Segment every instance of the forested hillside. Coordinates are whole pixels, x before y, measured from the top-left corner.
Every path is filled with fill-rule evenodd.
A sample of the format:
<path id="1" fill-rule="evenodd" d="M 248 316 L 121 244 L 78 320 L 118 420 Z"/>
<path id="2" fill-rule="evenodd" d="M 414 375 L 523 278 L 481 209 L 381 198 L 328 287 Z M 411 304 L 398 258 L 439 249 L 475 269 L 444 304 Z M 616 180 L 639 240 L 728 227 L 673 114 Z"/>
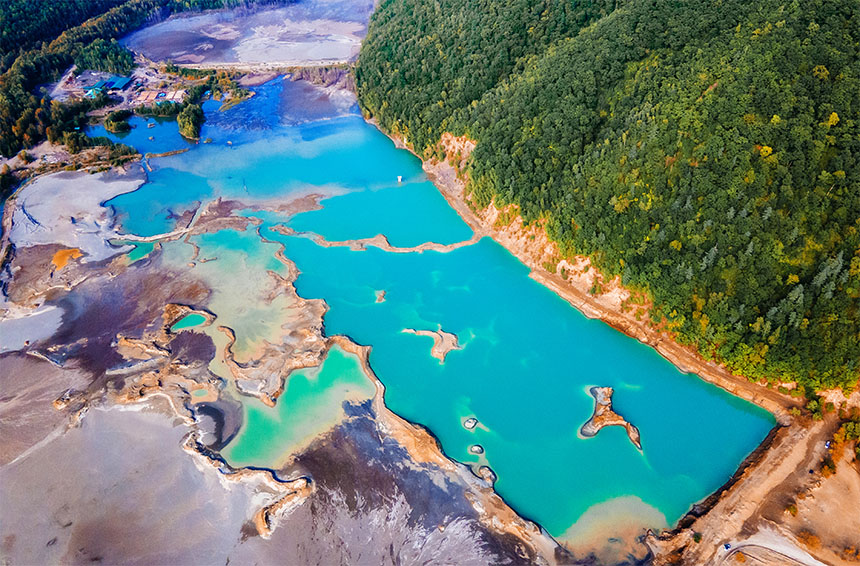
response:
<path id="1" fill-rule="evenodd" d="M 809 389 L 856 384 L 860 360 L 860 0 L 763 1 L 725 0 L 507 3 L 491 0 L 386 0 L 375 13 L 356 70 L 360 103 L 385 129 L 402 134 L 419 152 L 433 151 L 444 130 L 478 141 L 468 165 L 469 189 L 478 203 L 517 204 L 526 220 L 546 219 L 548 232 L 567 254 L 588 254 L 607 275 L 621 274 L 624 284 L 647 290 L 653 301 L 652 317 L 709 358 L 716 358 L 746 377 L 798 382 Z"/>
<path id="2" fill-rule="evenodd" d="M 100 14 L 126 0 L 61 0 L 45 1 L 23 0 L 4 0 L 0 6 L 0 71 L 5 71 L 19 54 L 19 50 L 35 47 L 40 41 L 53 39 L 63 31 L 78 24 L 91 17 Z"/>
<path id="3" fill-rule="evenodd" d="M 133 54 L 114 39 L 108 41 L 100 38 L 81 48 L 74 62 L 78 69 L 85 69 L 101 71 L 124 75 L 131 73 L 134 68 L 134 61 Z"/>

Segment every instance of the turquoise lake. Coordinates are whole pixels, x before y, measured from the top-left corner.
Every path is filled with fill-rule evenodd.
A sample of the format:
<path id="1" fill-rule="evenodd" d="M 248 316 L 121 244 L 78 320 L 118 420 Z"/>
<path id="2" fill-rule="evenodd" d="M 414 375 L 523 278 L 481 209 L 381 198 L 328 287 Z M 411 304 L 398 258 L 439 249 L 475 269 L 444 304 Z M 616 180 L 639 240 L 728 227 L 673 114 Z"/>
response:
<path id="1" fill-rule="evenodd" d="M 449 253 L 388 253 L 375 248 L 357 252 L 344 247 L 322 247 L 302 235 L 286 236 L 272 229 L 279 224 L 337 241 L 385 234 L 394 246 L 411 246 L 430 241 L 446 244 L 470 239 L 473 233 L 425 178 L 420 163 L 353 112 L 305 122 L 297 121 L 286 99 L 294 102 L 299 115 L 301 99 L 288 94 L 295 84 L 277 80 L 257 89 L 255 98 L 222 112 L 209 107 L 203 133 L 213 143 L 192 145 L 175 138 L 175 122 L 144 129 L 156 140 L 146 151 L 162 152 L 187 144 L 187 153 L 150 160 L 150 181 L 139 190 L 111 200 L 125 232 L 145 236 L 171 231 L 179 215 L 219 196 L 256 204 L 310 193 L 322 195 L 322 209 L 287 217 L 273 212 L 243 212 L 261 219 L 260 234 L 281 244 L 301 273 L 295 285 L 300 297 L 324 299 L 330 307 L 324 321 L 327 335 L 345 334 L 359 344 L 373 346 L 369 361 L 386 388 L 386 404 L 398 415 L 427 427 L 439 439 L 446 455 L 465 464 L 490 466 L 498 476 L 496 489 L 514 509 L 561 538 L 589 508 L 611 501 L 639 501 L 651 511 L 642 523 L 676 522 L 691 506 L 723 484 L 775 424 L 769 413 L 677 369 L 651 349 L 597 321 L 587 319 L 558 296 L 528 277 L 529 269 L 488 237 Z M 643 451 L 636 450 L 619 427 L 607 428 L 594 438 L 579 438 L 578 429 L 591 415 L 594 402 L 587 389 L 595 385 L 615 387 L 614 408 L 640 429 Z M 203 257 L 228 257 L 228 247 L 248 258 L 246 269 L 271 268 L 278 245 L 265 244 L 251 227 L 239 237 L 212 235 L 195 238 Z M 435 330 L 439 327 L 458 336 L 463 349 L 450 352 L 444 364 L 431 356 L 429 338 L 401 333 L 403 329 Z M 284 418 L 259 428 L 261 454 L 301 434 Z M 301 399 L 332 394 L 325 381 L 301 387 Z M 232 285 L 241 297 L 243 283 L 225 263 L 222 285 Z M 475 416 L 481 424 L 472 432 L 462 427 L 463 418 Z M 246 341 L 254 341 L 253 319 L 245 315 Z M 469 454 L 469 445 L 482 444 L 484 456 Z M 220 259 L 200 265 L 217 271 Z M 221 325 L 230 315 L 213 310 Z M 319 370 L 336 385 L 330 368 Z M 385 291 L 385 301 L 377 302 L 377 291 Z"/>
<path id="2" fill-rule="evenodd" d="M 206 319 L 203 315 L 196 313 L 192 313 L 185 316 L 181 319 L 171 326 L 171 331 L 175 332 L 180 330 L 198 326 L 205 323 Z"/>

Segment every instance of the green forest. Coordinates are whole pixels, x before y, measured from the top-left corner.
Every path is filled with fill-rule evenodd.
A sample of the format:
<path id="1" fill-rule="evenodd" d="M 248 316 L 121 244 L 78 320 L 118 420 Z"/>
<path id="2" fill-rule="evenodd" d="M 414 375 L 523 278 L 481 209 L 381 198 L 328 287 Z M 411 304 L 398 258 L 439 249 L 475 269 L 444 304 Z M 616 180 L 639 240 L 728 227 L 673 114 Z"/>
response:
<path id="1" fill-rule="evenodd" d="M 204 121 L 204 114 L 200 105 L 196 104 L 188 104 L 181 110 L 177 116 L 177 120 L 179 127 L 179 133 L 186 138 L 195 140 L 199 139 L 201 127 Z"/>
<path id="2" fill-rule="evenodd" d="M 99 38 L 81 49 L 75 59 L 75 63 L 78 69 L 86 69 L 124 75 L 131 73 L 135 66 L 132 53 L 118 43 L 116 39 L 106 40 Z"/>
<path id="3" fill-rule="evenodd" d="M 361 108 L 387 131 L 402 135 L 420 155 L 439 155 L 438 142 L 443 131 L 472 138 L 478 145 L 465 165 L 470 193 L 477 204 L 516 205 L 527 222 L 542 221 L 565 255 L 587 254 L 607 276 L 620 275 L 625 286 L 646 292 L 652 301 L 651 320 L 733 371 L 754 380 L 798 382 L 800 392 L 856 385 L 860 371 L 860 0 L 759 1 L 735 0 L 595 0 L 591 1 L 383 0 L 373 18 L 355 70 Z"/>
<path id="4" fill-rule="evenodd" d="M 70 27 L 78 25 L 89 18 L 100 14 L 124 2 L 126 0 L 65 0 L 45 1 L 23 0 L 4 0 L 0 6 L 0 72 L 5 71 L 19 54 L 21 50 L 37 47 L 40 42 L 45 40 L 50 41 Z"/>

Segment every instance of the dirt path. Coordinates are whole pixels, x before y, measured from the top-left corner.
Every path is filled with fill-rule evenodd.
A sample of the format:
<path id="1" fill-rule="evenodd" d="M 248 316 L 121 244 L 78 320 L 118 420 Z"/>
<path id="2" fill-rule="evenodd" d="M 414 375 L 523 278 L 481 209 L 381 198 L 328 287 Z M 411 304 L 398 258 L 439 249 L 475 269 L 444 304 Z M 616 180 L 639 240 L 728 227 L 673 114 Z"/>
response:
<path id="1" fill-rule="evenodd" d="M 826 450 L 825 442 L 831 438 L 839 423 L 833 415 L 826 420 L 817 422 L 804 421 L 779 429 L 771 446 L 759 458 L 743 471 L 732 486 L 720 494 L 718 499 L 709 511 L 686 528 L 676 530 L 657 537 L 650 534 L 646 542 L 655 553 L 665 558 L 682 551 L 685 564 L 722 564 L 727 554 L 724 544 L 734 549 L 784 517 L 785 510 L 796 494 L 817 472 Z M 702 536 L 698 543 L 693 540 L 693 532 Z M 791 539 L 778 537 L 782 544 Z M 805 564 L 814 564 L 814 561 L 799 561 Z M 754 545 L 763 546 L 759 543 L 749 542 Z"/>

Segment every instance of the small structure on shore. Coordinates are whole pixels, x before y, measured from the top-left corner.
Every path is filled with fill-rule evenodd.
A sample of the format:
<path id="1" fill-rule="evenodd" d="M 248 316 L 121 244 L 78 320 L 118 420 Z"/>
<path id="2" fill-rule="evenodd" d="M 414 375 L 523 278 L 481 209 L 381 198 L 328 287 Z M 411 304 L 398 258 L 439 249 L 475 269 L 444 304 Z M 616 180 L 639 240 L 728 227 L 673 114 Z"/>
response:
<path id="1" fill-rule="evenodd" d="M 108 79 L 101 80 L 89 87 L 85 88 L 86 96 L 90 98 L 95 98 L 99 93 L 112 91 L 125 90 L 131 82 L 131 78 L 125 77 L 113 76 Z"/>
<path id="2" fill-rule="evenodd" d="M 168 102 L 176 103 L 180 103 L 184 101 L 187 91 L 183 89 L 175 89 L 162 91 L 154 90 L 145 90 L 136 95 L 135 103 L 141 105 L 156 104 Z"/>
<path id="3" fill-rule="evenodd" d="M 609 387 L 592 387 L 589 391 L 595 400 L 595 405 L 592 417 L 581 427 L 580 432 L 583 437 L 593 437 L 603 428 L 607 426 L 620 426 L 624 427 L 631 442 L 640 450 L 642 450 L 640 435 L 639 430 L 612 409 L 612 402 L 613 388 Z"/>

